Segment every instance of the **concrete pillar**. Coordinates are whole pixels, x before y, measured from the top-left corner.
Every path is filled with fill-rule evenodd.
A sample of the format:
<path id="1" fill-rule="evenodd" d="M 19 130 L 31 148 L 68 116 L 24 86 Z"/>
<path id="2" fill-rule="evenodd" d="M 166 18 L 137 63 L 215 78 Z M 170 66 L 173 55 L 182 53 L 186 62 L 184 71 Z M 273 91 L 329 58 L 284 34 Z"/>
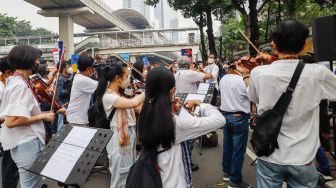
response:
<path id="1" fill-rule="evenodd" d="M 66 60 L 69 59 L 70 59 L 71 55 L 74 54 L 74 36 L 73 38 L 74 32 L 73 25 L 73 20 L 71 16 L 67 15 L 63 16 L 64 15 L 60 15 L 59 18 L 59 40 L 63 41 L 63 44 L 67 51 L 64 56 Z"/>

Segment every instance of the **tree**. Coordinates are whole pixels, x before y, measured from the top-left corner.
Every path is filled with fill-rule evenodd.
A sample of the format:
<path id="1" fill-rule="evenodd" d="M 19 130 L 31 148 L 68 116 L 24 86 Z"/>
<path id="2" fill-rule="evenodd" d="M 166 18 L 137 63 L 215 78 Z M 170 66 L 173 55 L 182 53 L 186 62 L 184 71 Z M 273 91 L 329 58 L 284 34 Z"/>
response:
<path id="1" fill-rule="evenodd" d="M 185 18 L 193 18 L 195 22 L 200 28 L 201 36 L 202 49 L 202 53 L 205 54 L 205 45 L 202 41 L 204 41 L 203 29 L 204 25 L 205 22 L 207 26 L 207 30 L 206 30 L 208 38 L 209 47 L 209 51 L 212 52 L 216 53 L 216 51 L 215 38 L 213 33 L 212 18 L 212 13 L 214 12 L 218 15 L 219 15 L 220 10 L 219 12 L 221 6 L 223 6 L 224 2 L 227 2 L 227 0 L 168 0 L 169 5 L 175 10 L 180 10 Z M 155 6 L 158 2 L 159 4 L 159 0 L 147 0 L 144 2 L 148 5 Z M 224 16 L 217 16 L 217 17 L 221 18 Z"/>
<path id="2" fill-rule="evenodd" d="M 48 30 L 43 28 L 39 28 L 33 29 L 30 22 L 28 21 L 22 20 L 18 21 L 16 17 L 10 17 L 5 14 L 0 14 L 0 37 L 12 37 L 31 36 L 35 36 L 50 35 L 54 35 L 54 33 Z"/>
<path id="3" fill-rule="evenodd" d="M 285 1 L 272 1 L 267 4 L 267 10 L 260 11 L 260 17 L 263 18 L 267 17 L 270 19 L 261 19 L 259 23 L 260 23 L 260 34 L 266 37 L 262 40 L 260 40 L 261 43 L 265 43 L 270 42 L 270 36 L 271 32 L 268 32 L 271 30 L 280 22 L 283 20 L 288 20 L 292 19 L 297 20 L 304 23 L 309 26 L 311 26 L 312 20 L 317 17 L 326 16 L 335 14 L 336 10 L 336 6 L 323 6 L 314 0 L 287 0 Z M 279 12 L 279 6 L 281 10 Z M 270 10 L 268 13 L 268 8 Z"/>
<path id="4" fill-rule="evenodd" d="M 5 14 L 1 14 L 0 12 L 0 37 L 12 37 L 16 35 L 15 27 L 14 26 L 16 22 L 15 18 L 11 17 L 9 17 Z"/>
<path id="5" fill-rule="evenodd" d="M 235 9 L 239 11 L 245 23 L 245 33 L 250 39 L 253 44 L 257 46 L 259 45 L 259 29 L 258 18 L 258 14 L 265 6 L 270 0 L 264 0 L 261 5 L 257 9 L 258 0 L 231 0 L 232 5 L 236 8 Z M 255 55 L 257 53 L 256 52 L 252 46 L 250 44 L 249 50 L 251 55 Z M 247 11 L 245 5 L 248 4 L 249 14 Z"/>

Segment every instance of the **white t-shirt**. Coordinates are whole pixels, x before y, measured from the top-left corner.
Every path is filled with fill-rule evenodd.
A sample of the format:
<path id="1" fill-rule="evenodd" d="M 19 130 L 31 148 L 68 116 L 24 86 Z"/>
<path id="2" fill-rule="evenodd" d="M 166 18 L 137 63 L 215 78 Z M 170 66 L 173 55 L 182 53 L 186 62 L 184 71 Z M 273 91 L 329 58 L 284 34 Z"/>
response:
<path id="1" fill-rule="evenodd" d="M 187 69 L 189 70 L 179 70 L 175 73 L 176 87 L 176 91 L 179 93 L 196 93 L 197 91 L 197 82 L 203 82 L 204 76 L 204 74 L 191 70 Z"/>
<path id="2" fill-rule="evenodd" d="M 206 81 L 206 83 L 215 83 L 216 85 L 216 89 L 218 89 L 218 84 L 217 80 L 219 72 L 219 67 L 214 63 L 212 63 L 205 67 L 205 72 L 207 72 L 207 73 L 212 75 L 214 77 Z"/>
<path id="3" fill-rule="evenodd" d="M 92 95 L 96 89 L 98 84 L 98 82 L 88 77 L 81 74 L 76 74 L 73 80 L 73 82 L 71 90 L 70 100 L 69 105 L 67 110 L 68 112 L 68 119 L 69 123 L 76 124 L 88 124 L 88 111 L 90 104 Z"/>
<path id="4" fill-rule="evenodd" d="M 250 103 L 247 92 L 247 88 L 244 81 L 243 82 L 243 77 L 233 74 L 227 74 L 220 80 L 219 87 L 219 88 L 221 96 L 221 104 L 220 108 L 222 111 L 229 112 L 236 112 L 241 111 L 247 113 L 251 112 L 250 111 Z"/>
<path id="5" fill-rule="evenodd" d="M 327 99 L 332 101 L 336 101 L 336 78 L 331 71 L 322 65 L 314 64 L 306 64 L 303 70 L 294 92 L 293 97 L 283 118 L 283 122 L 277 139 L 280 149 L 276 149 L 274 153 L 267 157 L 261 157 L 261 159 L 272 163 L 283 165 L 303 165 L 312 161 L 315 157 L 320 144 L 319 137 L 319 104 L 322 99 Z M 267 110 L 273 108 L 280 96 L 287 88 L 299 60 L 278 60 L 269 65 L 259 66 L 253 69 L 250 75 L 250 84 L 248 90 L 250 100 L 258 104 L 257 114 L 260 115 Z"/>
<path id="6" fill-rule="evenodd" d="M 182 155 L 181 142 L 195 138 L 217 129 L 224 126 L 226 122 L 222 114 L 213 106 L 209 104 L 200 104 L 200 110 L 202 117 L 184 117 L 174 116 L 176 126 L 175 131 L 175 144 L 168 150 L 159 154 L 158 157 L 158 163 L 161 170 L 160 174 L 162 182 L 164 188 L 185 188 L 186 186 L 184 165 L 183 164 Z"/>
<path id="7" fill-rule="evenodd" d="M 105 109 L 106 117 L 108 117 L 109 116 L 113 108 L 113 105 L 120 97 L 117 93 L 113 92 L 106 92 L 103 97 L 102 102 L 103 100 L 104 111 Z M 128 124 L 129 126 L 133 126 L 135 125 L 135 121 L 132 117 L 131 112 L 131 110 L 133 111 L 134 109 L 127 109 L 128 117 Z M 117 111 L 116 111 L 111 121 L 110 126 L 113 127 L 117 127 Z"/>
<path id="8" fill-rule="evenodd" d="M 9 116 L 18 116 L 23 117 L 30 118 L 35 115 L 42 114 L 38 103 L 34 95 L 25 82 L 21 77 L 17 76 L 13 76 L 8 78 L 8 82 L 3 94 L 3 98 L 0 109 L 0 116 L 4 117 Z M 45 131 L 44 126 L 42 120 L 29 125 L 12 128 L 8 128 L 4 123 L 2 127 L 1 136 L 2 145 L 5 151 L 13 148 L 17 146 L 30 141 L 38 137 L 42 143 L 45 144 Z"/>

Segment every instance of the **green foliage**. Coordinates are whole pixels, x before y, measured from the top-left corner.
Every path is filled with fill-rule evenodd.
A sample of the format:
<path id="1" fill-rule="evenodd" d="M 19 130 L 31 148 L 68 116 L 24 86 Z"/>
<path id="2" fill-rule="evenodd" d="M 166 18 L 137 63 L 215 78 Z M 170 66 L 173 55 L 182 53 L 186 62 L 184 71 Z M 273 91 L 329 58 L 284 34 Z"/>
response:
<path id="1" fill-rule="evenodd" d="M 230 19 L 225 21 L 224 21 L 222 25 L 221 26 L 221 34 L 222 32 L 224 46 L 225 56 L 230 56 L 234 53 L 232 52 L 238 51 L 244 48 L 246 48 L 246 43 L 244 39 L 237 29 L 244 30 L 244 27 L 238 20 L 234 19 Z"/>
<path id="2" fill-rule="evenodd" d="M 0 14 L 0 37 L 12 37 L 31 36 L 38 36 L 49 35 L 53 35 L 54 33 L 46 29 L 42 28 L 38 28 L 34 29 L 29 21 L 22 20 L 18 20 L 14 17 L 10 17 L 5 14 Z"/>
<path id="3" fill-rule="evenodd" d="M 286 0 L 281 2 L 281 9 L 280 16 L 281 20 L 280 21 L 293 19 L 304 23 L 310 27 L 314 18 L 318 17 L 331 15 L 336 14 L 336 7 L 331 5 L 327 6 L 321 6 L 321 4 L 316 3 L 316 0 Z M 262 10 L 259 15 L 260 33 L 262 37 L 261 37 L 260 43 L 265 43 L 270 42 L 270 36 L 273 29 L 275 28 L 278 14 L 278 2 L 271 1 L 267 6 L 267 7 Z M 267 24 L 267 10 L 269 5 L 270 6 L 270 10 L 269 16 L 270 20 Z M 265 40 L 266 30 L 267 25 L 269 29 Z M 322 5 L 327 5 L 326 3 Z"/>

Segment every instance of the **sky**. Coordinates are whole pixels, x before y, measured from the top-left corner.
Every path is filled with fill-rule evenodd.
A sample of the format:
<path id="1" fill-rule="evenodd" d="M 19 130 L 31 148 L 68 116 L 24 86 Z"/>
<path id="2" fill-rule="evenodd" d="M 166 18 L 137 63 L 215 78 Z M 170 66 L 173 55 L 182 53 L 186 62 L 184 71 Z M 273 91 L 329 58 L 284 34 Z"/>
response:
<path id="1" fill-rule="evenodd" d="M 54 17 L 45 17 L 36 13 L 40 9 L 22 0 L 0 0 L 0 13 L 5 13 L 9 16 L 16 17 L 20 20 L 30 21 L 34 28 L 38 27 L 42 27 L 50 30 L 54 32 L 58 33 L 58 18 Z M 103 0 L 114 10 L 122 8 L 122 0 Z M 196 27 L 196 26 L 191 19 L 185 19 L 181 16 L 179 25 L 185 27 Z M 74 27 L 74 32 L 77 33 L 83 32 L 84 28 L 80 26 L 75 24 Z M 220 24 L 215 22 L 214 27 L 215 33 Z"/>

